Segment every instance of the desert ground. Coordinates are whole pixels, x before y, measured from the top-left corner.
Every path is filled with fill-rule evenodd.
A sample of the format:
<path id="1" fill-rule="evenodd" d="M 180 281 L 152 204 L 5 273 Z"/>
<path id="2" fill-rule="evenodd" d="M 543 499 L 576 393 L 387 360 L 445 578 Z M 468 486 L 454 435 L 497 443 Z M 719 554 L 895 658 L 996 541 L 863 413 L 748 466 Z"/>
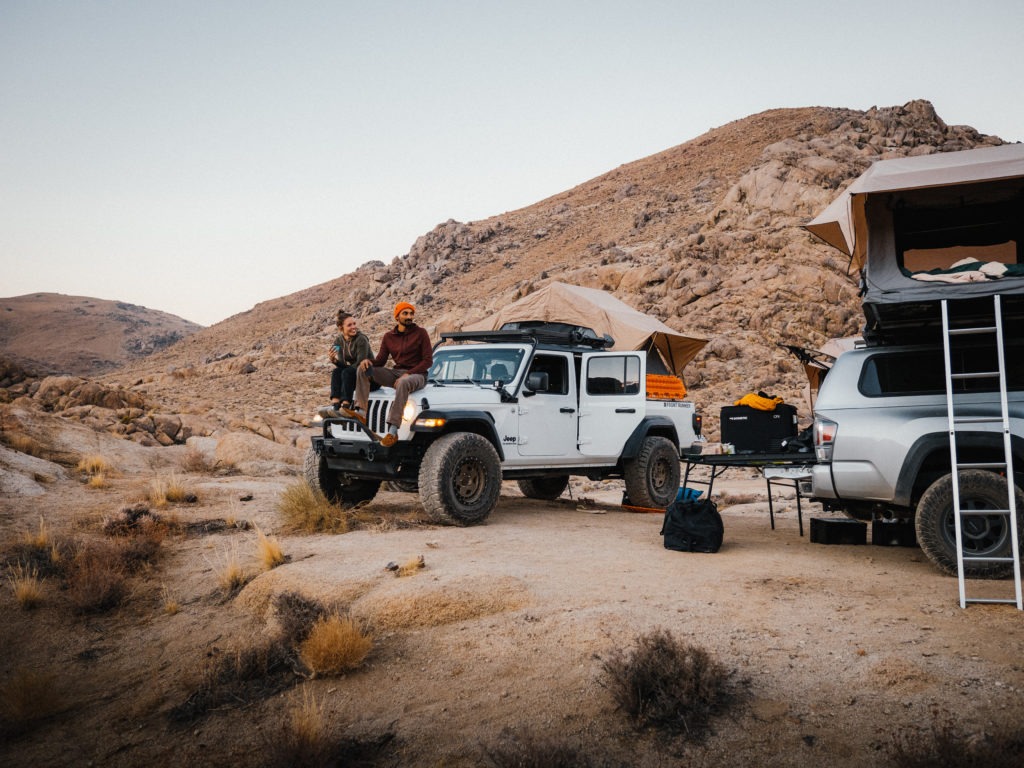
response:
<path id="1" fill-rule="evenodd" d="M 1013 606 L 957 605 L 957 580 L 939 575 L 915 547 L 818 545 L 799 535 L 793 494 L 775 486 L 776 529 L 769 528 L 766 487 L 754 470 L 733 470 L 714 484 L 725 525 L 725 545 L 715 554 L 679 553 L 662 548 L 659 514 L 631 512 L 620 506 L 621 485 L 573 480 L 569 494 L 552 503 L 525 499 L 510 482 L 487 523 L 468 529 L 427 524 L 414 494 L 383 491 L 353 517 L 353 531 L 334 534 L 289 532 L 280 515 L 282 493 L 300 481 L 293 473 L 259 477 L 213 471 L 177 474 L 197 498 L 151 509 L 168 526 L 154 558 L 131 575 L 121 604 L 104 611 L 76 611 L 59 577 L 43 578 L 40 605 L 24 610 L 7 583 L 0 597 L 5 736 L 0 764 L 25 766 L 288 765 L 282 754 L 302 711 L 318 713 L 323 737 L 336 746 L 331 765 L 462 766 L 498 764 L 502 749 L 534 744 L 566 745 L 578 757 L 574 765 L 674 765 L 855 766 L 892 764 L 893 744 L 921 742 L 951 723 L 962 740 L 978 744 L 1020 731 L 1024 681 L 1022 616 Z M 735 705 L 712 720 L 703 740 L 636 729 L 611 697 L 602 672 L 602 661 L 657 628 L 705 650 L 728 670 Z M 199 714 L 187 707 L 211 666 L 258 646 L 277 631 L 276 598 L 291 591 L 355 618 L 372 636 L 374 645 L 361 665 L 341 675 L 311 676 L 298 668 L 235 690 Z M 115 472 L 103 488 L 90 488 L 76 472 L 50 482 L 43 496 L 12 496 L 0 504 L 0 525 L 6 560 L 44 524 L 50 542 L 103 539 L 103 526 L 127 506 L 145 504 L 148 484 L 167 469 L 150 461 L 151 470 Z M 259 565 L 257 528 L 280 543 L 287 562 L 268 570 Z M 234 590 L 218 583 L 233 557 L 244 574 Z M 32 702 L 18 704 L 15 683 L 28 680 Z M 1010 582 L 987 582 L 980 587 L 1013 594 Z M 387 565 L 415 563 L 421 555 L 424 565 L 394 572 Z M 804 503 L 805 525 L 821 508 Z"/>

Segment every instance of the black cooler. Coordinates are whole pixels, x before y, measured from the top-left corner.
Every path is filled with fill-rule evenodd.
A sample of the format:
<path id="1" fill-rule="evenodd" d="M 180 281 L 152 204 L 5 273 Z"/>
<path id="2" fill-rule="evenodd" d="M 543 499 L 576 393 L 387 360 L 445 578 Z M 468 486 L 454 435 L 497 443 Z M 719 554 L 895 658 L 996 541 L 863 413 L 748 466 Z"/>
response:
<path id="1" fill-rule="evenodd" d="M 734 444 L 736 454 L 749 453 L 778 453 L 784 451 L 782 442 L 796 436 L 798 432 L 796 407 L 783 403 L 778 405 L 771 411 L 759 410 L 746 405 L 726 406 L 721 409 L 720 424 L 721 442 Z"/>

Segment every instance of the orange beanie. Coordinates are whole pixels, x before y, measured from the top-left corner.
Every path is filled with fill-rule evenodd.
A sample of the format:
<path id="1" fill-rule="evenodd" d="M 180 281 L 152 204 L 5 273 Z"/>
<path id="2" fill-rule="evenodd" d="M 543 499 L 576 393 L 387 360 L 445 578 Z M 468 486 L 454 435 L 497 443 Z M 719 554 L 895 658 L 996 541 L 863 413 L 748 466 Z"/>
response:
<path id="1" fill-rule="evenodd" d="M 396 319 L 401 311 L 408 309 L 415 311 L 415 307 L 410 303 L 403 301 L 396 304 L 394 310 L 394 316 Z"/>

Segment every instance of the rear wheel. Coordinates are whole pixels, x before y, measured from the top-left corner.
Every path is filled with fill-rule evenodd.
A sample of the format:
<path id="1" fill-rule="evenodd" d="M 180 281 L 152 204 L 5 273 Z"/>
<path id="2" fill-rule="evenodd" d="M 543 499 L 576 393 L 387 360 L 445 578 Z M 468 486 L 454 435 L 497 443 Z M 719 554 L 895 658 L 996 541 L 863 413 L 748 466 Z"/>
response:
<path id="1" fill-rule="evenodd" d="M 645 437 L 637 457 L 625 462 L 624 473 L 626 492 L 630 504 L 642 507 L 657 509 L 667 508 L 674 500 L 678 492 L 681 472 L 679 458 L 675 445 L 667 438 L 659 436 Z"/>
<path id="2" fill-rule="evenodd" d="M 343 505 L 352 505 L 373 499 L 379 490 L 380 481 L 374 480 L 348 478 L 327 466 L 326 458 L 317 454 L 312 447 L 307 452 L 304 459 L 303 472 L 306 482 L 312 489 L 320 491 L 331 502 Z"/>
<path id="3" fill-rule="evenodd" d="M 529 498 L 543 500 L 553 500 L 559 498 L 568 487 L 569 475 L 561 475 L 552 477 L 525 479 L 518 480 L 517 483 L 523 495 Z"/>
<path id="4" fill-rule="evenodd" d="M 925 492 L 918 503 L 915 525 L 918 542 L 923 552 L 940 571 L 949 575 L 957 575 L 956 539 L 951 475 L 945 475 L 934 482 Z M 1001 578 L 1012 574 L 1013 563 L 997 563 L 971 562 L 970 557 L 1008 557 L 1012 555 L 1010 518 L 1007 514 L 981 515 L 962 515 L 961 521 L 965 576 L 973 578 Z M 959 473 L 961 510 L 974 512 L 978 511 L 1006 509 L 1008 504 L 1006 480 L 993 472 L 977 470 L 966 470 Z M 1018 513 L 1018 532 L 1021 532 L 1021 512 L 1024 508 L 1024 495 L 1015 485 L 1016 505 Z"/>
<path id="5" fill-rule="evenodd" d="M 483 521 L 493 510 L 500 492 L 501 480 L 500 460 L 492 444 L 485 438 L 474 433 L 460 432 L 440 436 L 427 450 L 421 465 L 419 475 L 419 488 L 421 503 L 431 520 L 459 525 L 470 525 Z"/>

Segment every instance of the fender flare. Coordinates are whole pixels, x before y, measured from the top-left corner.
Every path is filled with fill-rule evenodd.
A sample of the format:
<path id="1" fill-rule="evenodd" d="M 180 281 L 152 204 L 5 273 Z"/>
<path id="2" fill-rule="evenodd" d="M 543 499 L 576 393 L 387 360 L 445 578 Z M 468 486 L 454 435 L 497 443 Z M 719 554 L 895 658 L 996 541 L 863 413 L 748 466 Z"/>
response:
<path id="1" fill-rule="evenodd" d="M 418 427 L 414 424 L 411 429 L 417 442 L 429 440 L 430 438 L 453 432 L 470 432 L 481 435 L 491 443 L 497 452 L 500 460 L 505 461 L 505 455 L 501 441 L 496 431 L 493 417 L 489 412 L 480 410 L 459 410 L 445 411 L 433 409 L 427 409 L 417 414 L 417 419 L 426 418 L 445 418 L 445 426 L 438 428 Z"/>
<path id="2" fill-rule="evenodd" d="M 620 458 L 624 460 L 635 458 L 638 454 L 643 440 L 651 434 L 668 437 L 674 443 L 678 454 L 679 440 L 675 424 L 665 416 L 647 416 L 638 424 L 624 445 Z"/>

